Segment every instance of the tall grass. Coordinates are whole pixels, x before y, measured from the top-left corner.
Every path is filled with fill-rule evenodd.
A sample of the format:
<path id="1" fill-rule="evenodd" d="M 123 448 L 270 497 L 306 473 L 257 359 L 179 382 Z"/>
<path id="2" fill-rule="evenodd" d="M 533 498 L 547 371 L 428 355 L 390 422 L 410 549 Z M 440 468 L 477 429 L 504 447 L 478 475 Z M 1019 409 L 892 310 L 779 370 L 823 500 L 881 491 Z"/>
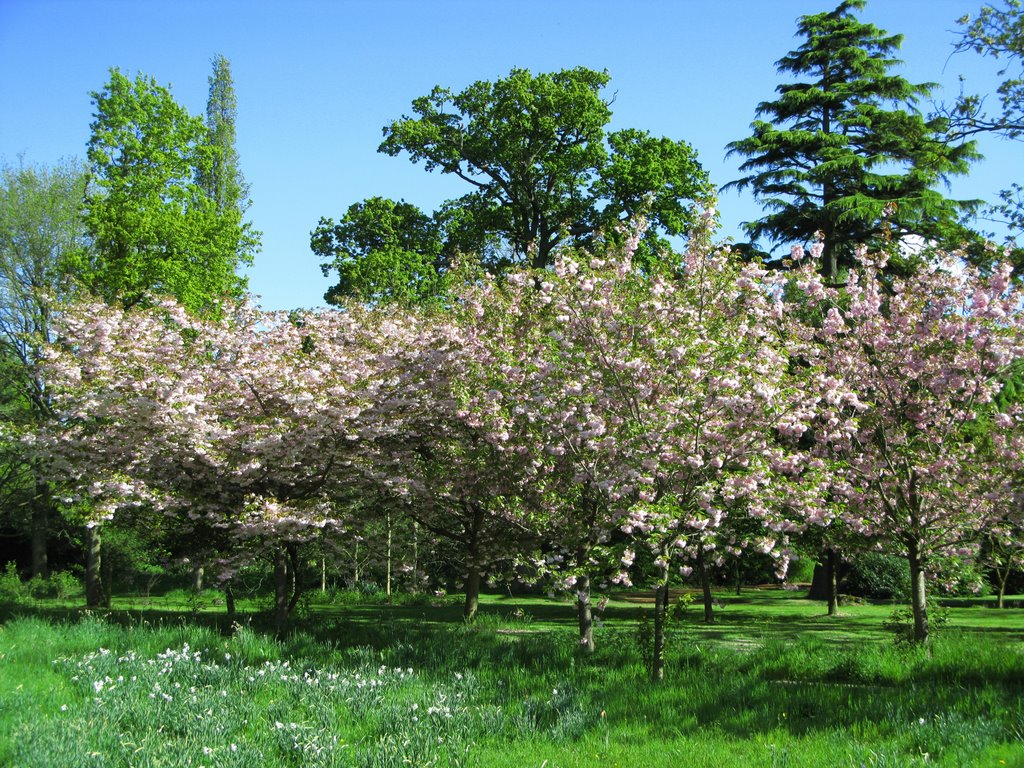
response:
<path id="1" fill-rule="evenodd" d="M 113 623 L 90 615 L 74 622 L 18 617 L 0 628 L 0 765 L 32 766 L 511 766 L 668 765 L 705 766 L 916 766 L 1024 765 L 1024 669 L 1020 644 L 975 633 L 946 632 L 928 649 L 899 647 L 888 639 L 836 644 L 825 635 L 794 640 L 768 637 L 753 623 L 746 644 L 710 642 L 692 625 L 672 630 L 669 681 L 656 687 L 648 684 L 634 627 L 626 622 L 602 628 L 594 657 L 577 655 L 572 629 L 536 630 L 537 622 L 517 613 L 475 625 L 352 620 L 343 613 L 317 622 L 317 635 L 298 632 L 281 639 L 244 627 L 230 635 L 188 621 Z"/>

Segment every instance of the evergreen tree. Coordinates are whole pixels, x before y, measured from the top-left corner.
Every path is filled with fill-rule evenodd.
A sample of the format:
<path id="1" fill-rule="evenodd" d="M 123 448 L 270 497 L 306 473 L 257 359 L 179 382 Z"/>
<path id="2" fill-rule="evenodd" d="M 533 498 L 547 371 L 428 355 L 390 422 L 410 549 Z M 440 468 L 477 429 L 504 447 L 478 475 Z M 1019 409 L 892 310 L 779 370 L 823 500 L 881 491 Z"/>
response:
<path id="1" fill-rule="evenodd" d="M 728 151 L 748 158 L 739 168 L 747 175 L 725 186 L 751 190 L 770 212 L 745 227 L 754 244 L 764 236 L 774 243 L 806 244 L 823 235 L 822 272 L 831 278 L 850 263 L 855 245 L 865 243 L 878 248 L 912 233 L 939 244 L 957 245 L 973 236 L 958 223 L 963 214 L 976 208 L 978 201 L 950 201 L 933 188 L 953 175 L 966 174 L 970 162 L 979 157 L 973 142 L 950 143 L 945 140 L 948 121 L 941 118 L 926 119 L 915 107 L 917 100 L 930 94 L 933 84 L 913 84 L 890 71 L 902 62 L 893 56 L 903 40 L 853 16 L 864 7 L 865 0 L 845 0 L 834 11 L 800 17 L 797 28 L 805 43 L 776 62 L 778 71 L 797 76 L 798 81 L 777 86 L 778 99 L 758 105 L 752 136 L 729 144 Z"/>
<path id="2" fill-rule="evenodd" d="M 215 151 L 211 156 L 209 165 L 198 169 L 198 183 L 208 197 L 214 201 L 221 216 L 236 219 L 240 227 L 239 239 L 236 250 L 240 263 L 251 263 L 252 256 L 259 248 L 260 233 L 254 230 L 251 224 L 242 220 L 251 203 L 249 196 L 250 189 L 240 169 L 238 153 L 236 149 L 236 129 L 237 103 L 229 60 L 219 53 L 213 60 L 213 72 L 209 78 L 209 92 L 206 117 L 209 144 Z"/>

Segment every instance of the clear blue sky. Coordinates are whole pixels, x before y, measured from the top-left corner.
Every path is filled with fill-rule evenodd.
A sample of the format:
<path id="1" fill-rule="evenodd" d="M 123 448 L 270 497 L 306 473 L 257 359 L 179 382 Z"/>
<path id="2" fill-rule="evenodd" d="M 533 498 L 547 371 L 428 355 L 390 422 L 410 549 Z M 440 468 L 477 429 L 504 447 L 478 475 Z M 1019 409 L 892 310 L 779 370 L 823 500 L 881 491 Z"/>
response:
<path id="1" fill-rule="evenodd" d="M 692 143 L 716 185 L 735 179 L 740 158 L 725 159 L 724 144 L 747 135 L 757 102 L 772 99 L 777 79 L 773 63 L 801 42 L 794 36 L 797 16 L 831 10 L 839 0 L 633 0 L 519 0 L 502 2 L 483 0 L 292 0 L 288 2 L 191 0 L 0 0 L 0 158 L 13 163 L 21 153 L 29 162 L 49 164 L 61 158 L 84 157 L 93 112 L 89 92 L 102 89 L 110 67 L 152 75 L 194 114 L 204 114 L 212 56 L 219 53 L 230 58 L 238 102 L 238 149 L 253 201 L 250 217 L 263 234 L 263 249 L 249 272 L 250 288 L 270 310 L 320 305 L 328 283 L 309 248 L 309 234 L 321 216 L 339 217 L 350 204 L 374 195 L 405 199 L 427 210 L 464 191 L 459 181 L 429 173 L 405 159 L 376 154 L 383 125 L 409 111 L 410 101 L 438 84 L 459 89 L 476 80 L 499 78 L 516 66 L 540 73 L 581 65 L 610 71 L 615 98 L 612 128 L 635 127 Z M 861 18 L 905 37 L 901 75 L 944 85 L 939 97 L 952 102 L 964 73 L 970 90 L 991 91 L 997 66 L 968 53 L 950 57 L 958 17 L 976 11 L 983 0 L 870 0 Z M 987 138 L 981 147 L 987 159 L 951 190 L 954 197 L 990 199 L 1024 172 L 1020 144 Z M 727 192 L 720 199 L 724 237 L 739 235 L 739 223 L 759 216 L 754 200 Z"/>

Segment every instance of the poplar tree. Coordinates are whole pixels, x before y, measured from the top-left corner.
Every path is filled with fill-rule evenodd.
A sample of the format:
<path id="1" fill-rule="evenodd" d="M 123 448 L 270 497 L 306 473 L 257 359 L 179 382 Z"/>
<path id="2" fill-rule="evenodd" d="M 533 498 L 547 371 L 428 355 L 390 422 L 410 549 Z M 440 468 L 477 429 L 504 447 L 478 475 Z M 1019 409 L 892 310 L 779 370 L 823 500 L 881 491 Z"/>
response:
<path id="1" fill-rule="evenodd" d="M 767 209 L 765 216 L 745 225 L 752 251 L 764 257 L 755 244 L 763 237 L 775 244 L 807 244 L 823 236 L 822 273 L 829 277 L 850 266 L 855 246 L 862 243 L 880 247 L 914 233 L 937 245 L 956 246 L 973 236 L 958 221 L 978 206 L 979 201 L 952 201 L 934 188 L 951 177 L 967 173 L 971 161 L 980 158 L 973 141 L 947 142 L 948 119 L 926 117 L 915 107 L 919 99 L 930 96 L 934 83 L 914 84 L 890 71 L 902 63 L 895 57 L 903 38 L 858 20 L 853 13 L 864 8 L 865 0 L 845 0 L 831 12 L 802 16 L 798 21 L 798 32 L 805 42 L 776 63 L 779 73 L 795 75 L 796 81 L 777 86 L 778 99 L 759 103 L 751 136 L 728 144 L 728 153 L 748 158 L 739 168 L 746 175 L 725 186 L 751 190 Z"/>
<path id="2" fill-rule="evenodd" d="M 236 251 L 240 263 L 251 263 L 252 256 L 259 248 L 260 233 L 253 229 L 251 223 L 242 221 L 251 203 L 249 195 L 250 189 L 241 171 L 236 144 L 237 101 L 229 60 L 219 53 L 212 59 L 213 71 L 210 77 L 206 116 L 207 142 L 214 149 L 209 164 L 198 169 L 197 181 L 209 198 L 213 200 L 221 217 L 237 220 L 240 229 Z"/>

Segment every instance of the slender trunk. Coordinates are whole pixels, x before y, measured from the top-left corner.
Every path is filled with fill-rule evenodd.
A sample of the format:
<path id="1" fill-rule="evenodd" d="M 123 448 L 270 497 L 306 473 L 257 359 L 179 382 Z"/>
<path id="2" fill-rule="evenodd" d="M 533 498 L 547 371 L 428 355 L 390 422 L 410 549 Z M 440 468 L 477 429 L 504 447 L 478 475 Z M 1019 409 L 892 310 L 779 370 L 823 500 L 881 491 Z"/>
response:
<path id="1" fill-rule="evenodd" d="M 911 540 L 908 544 L 908 558 L 910 570 L 913 623 L 913 638 L 916 643 L 927 643 L 929 636 L 926 590 L 924 563 L 920 551 L 920 543 L 916 540 Z"/>
<path id="2" fill-rule="evenodd" d="M 997 576 L 999 580 L 999 585 L 997 597 L 997 608 L 1002 609 L 1005 607 L 1004 601 L 1007 582 L 1010 570 L 1008 567 L 1004 569 L 996 569 Z"/>
<path id="3" fill-rule="evenodd" d="M 389 598 L 392 593 L 392 570 L 393 542 L 391 513 L 386 514 L 386 578 L 385 593 Z"/>
<path id="4" fill-rule="evenodd" d="M 702 548 L 699 547 L 696 562 L 702 590 L 704 613 L 704 622 L 709 625 L 714 623 L 713 597 L 711 589 L 710 578 Z"/>
<path id="5" fill-rule="evenodd" d="M 203 565 L 195 563 L 192 570 L 192 589 L 196 594 L 201 593 L 203 589 L 204 569 Z"/>
<path id="6" fill-rule="evenodd" d="M 413 524 L 413 566 L 412 571 L 414 582 L 413 592 L 419 593 L 421 586 L 419 576 L 418 543 L 418 523 L 414 521 Z"/>
<path id="7" fill-rule="evenodd" d="M 321 561 L 321 569 L 320 590 L 322 594 L 326 593 L 327 589 L 326 576 L 326 558 L 322 556 Z"/>
<path id="8" fill-rule="evenodd" d="M 742 571 L 738 558 L 735 565 L 735 595 L 739 597 L 742 593 Z"/>
<path id="9" fill-rule="evenodd" d="M 283 633 L 287 623 L 288 613 L 288 578 L 287 553 L 283 547 L 279 547 L 275 550 L 274 559 L 274 581 L 275 591 L 274 614 L 274 625 L 277 633 Z"/>
<path id="10" fill-rule="evenodd" d="M 663 567 L 659 576 L 659 581 L 655 591 L 654 622 L 654 632 L 652 654 L 651 678 L 654 683 L 661 682 L 665 677 L 665 627 L 667 615 L 668 599 L 668 572 L 667 567 Z"/>
<path id="11" fill-rule="evenodd" d="M 110 609 L 112 600 L 113 566 L 113 558 L 110 556 L 109 545 L 103 547 L 102 565 L 101 570 L 102 575 L 101 584 L 103 599 L 103 607 Z"/>
<path id="12" fill-rule="evenodd" d="M 51 502 L 48 483 L 37 480 L 35 496 L 33 500 L 31 523 L 31 577 L 41 576 L 45 578 L 49 576 L 47 556 L 49 510 Z"/>
<path id="13" fill-rule="evenodd" d="M 229 625 L 236 623 L 236 604 L 231 581 L 225 585 L 224 589 L 226 609 Z"/>
<path id="14" fill-rule="evenodd" d="M 593 654 L 595 647 L 593 629 L 593 620 L 591 598 L 591 580 L 589 575 L 584 575 L 577 581 L 577 613 L 578 617 L 580 649 L 587 654 Z"/>
<path id="15" fill-rule="evenodd" d="M 465 586 L 464 621 L 471 622 L 474 620 L 479 608 L 480 572 L 479 568 L 474 563 L 470 563 Z"/>
<path id="16" fill-rule="evenodd" d="M 359 555 L 359 543 L 357 540 L 354 545 L 353 566 L 353 587 L 358 588 L 361 578 Z"/>
<path id="17" fill-rule="evenodd" d="M 86 528 L 86 604 L 88 608 L 100 608 L 103 602 L 103 592 L 101 574 L 102 556 L 101 543 L 102 545 L 101 529 L 99 525 L 95 525 Z"/>
<path id="18" fill-rule="evenodd" d="M 288 562 L 287 566 L 288 572 L 288 590 L 289 598 L 287 608 L 288 615 L 292 615 L 303 592 L 302 582 L 300 578 L 300 562 L 298 554 L 297 545 L 293 544 L 287 545 Z"/>
<path id="19" fill-rule="evenodd" d="M 828 547 L 825 554 L 825 569 L 828 609 L 828 616 L 836 616 L 838 612 L 839 597 L 838 590 L 838 573 L 839 559 L 838 554 L 835 549 Z"/>

